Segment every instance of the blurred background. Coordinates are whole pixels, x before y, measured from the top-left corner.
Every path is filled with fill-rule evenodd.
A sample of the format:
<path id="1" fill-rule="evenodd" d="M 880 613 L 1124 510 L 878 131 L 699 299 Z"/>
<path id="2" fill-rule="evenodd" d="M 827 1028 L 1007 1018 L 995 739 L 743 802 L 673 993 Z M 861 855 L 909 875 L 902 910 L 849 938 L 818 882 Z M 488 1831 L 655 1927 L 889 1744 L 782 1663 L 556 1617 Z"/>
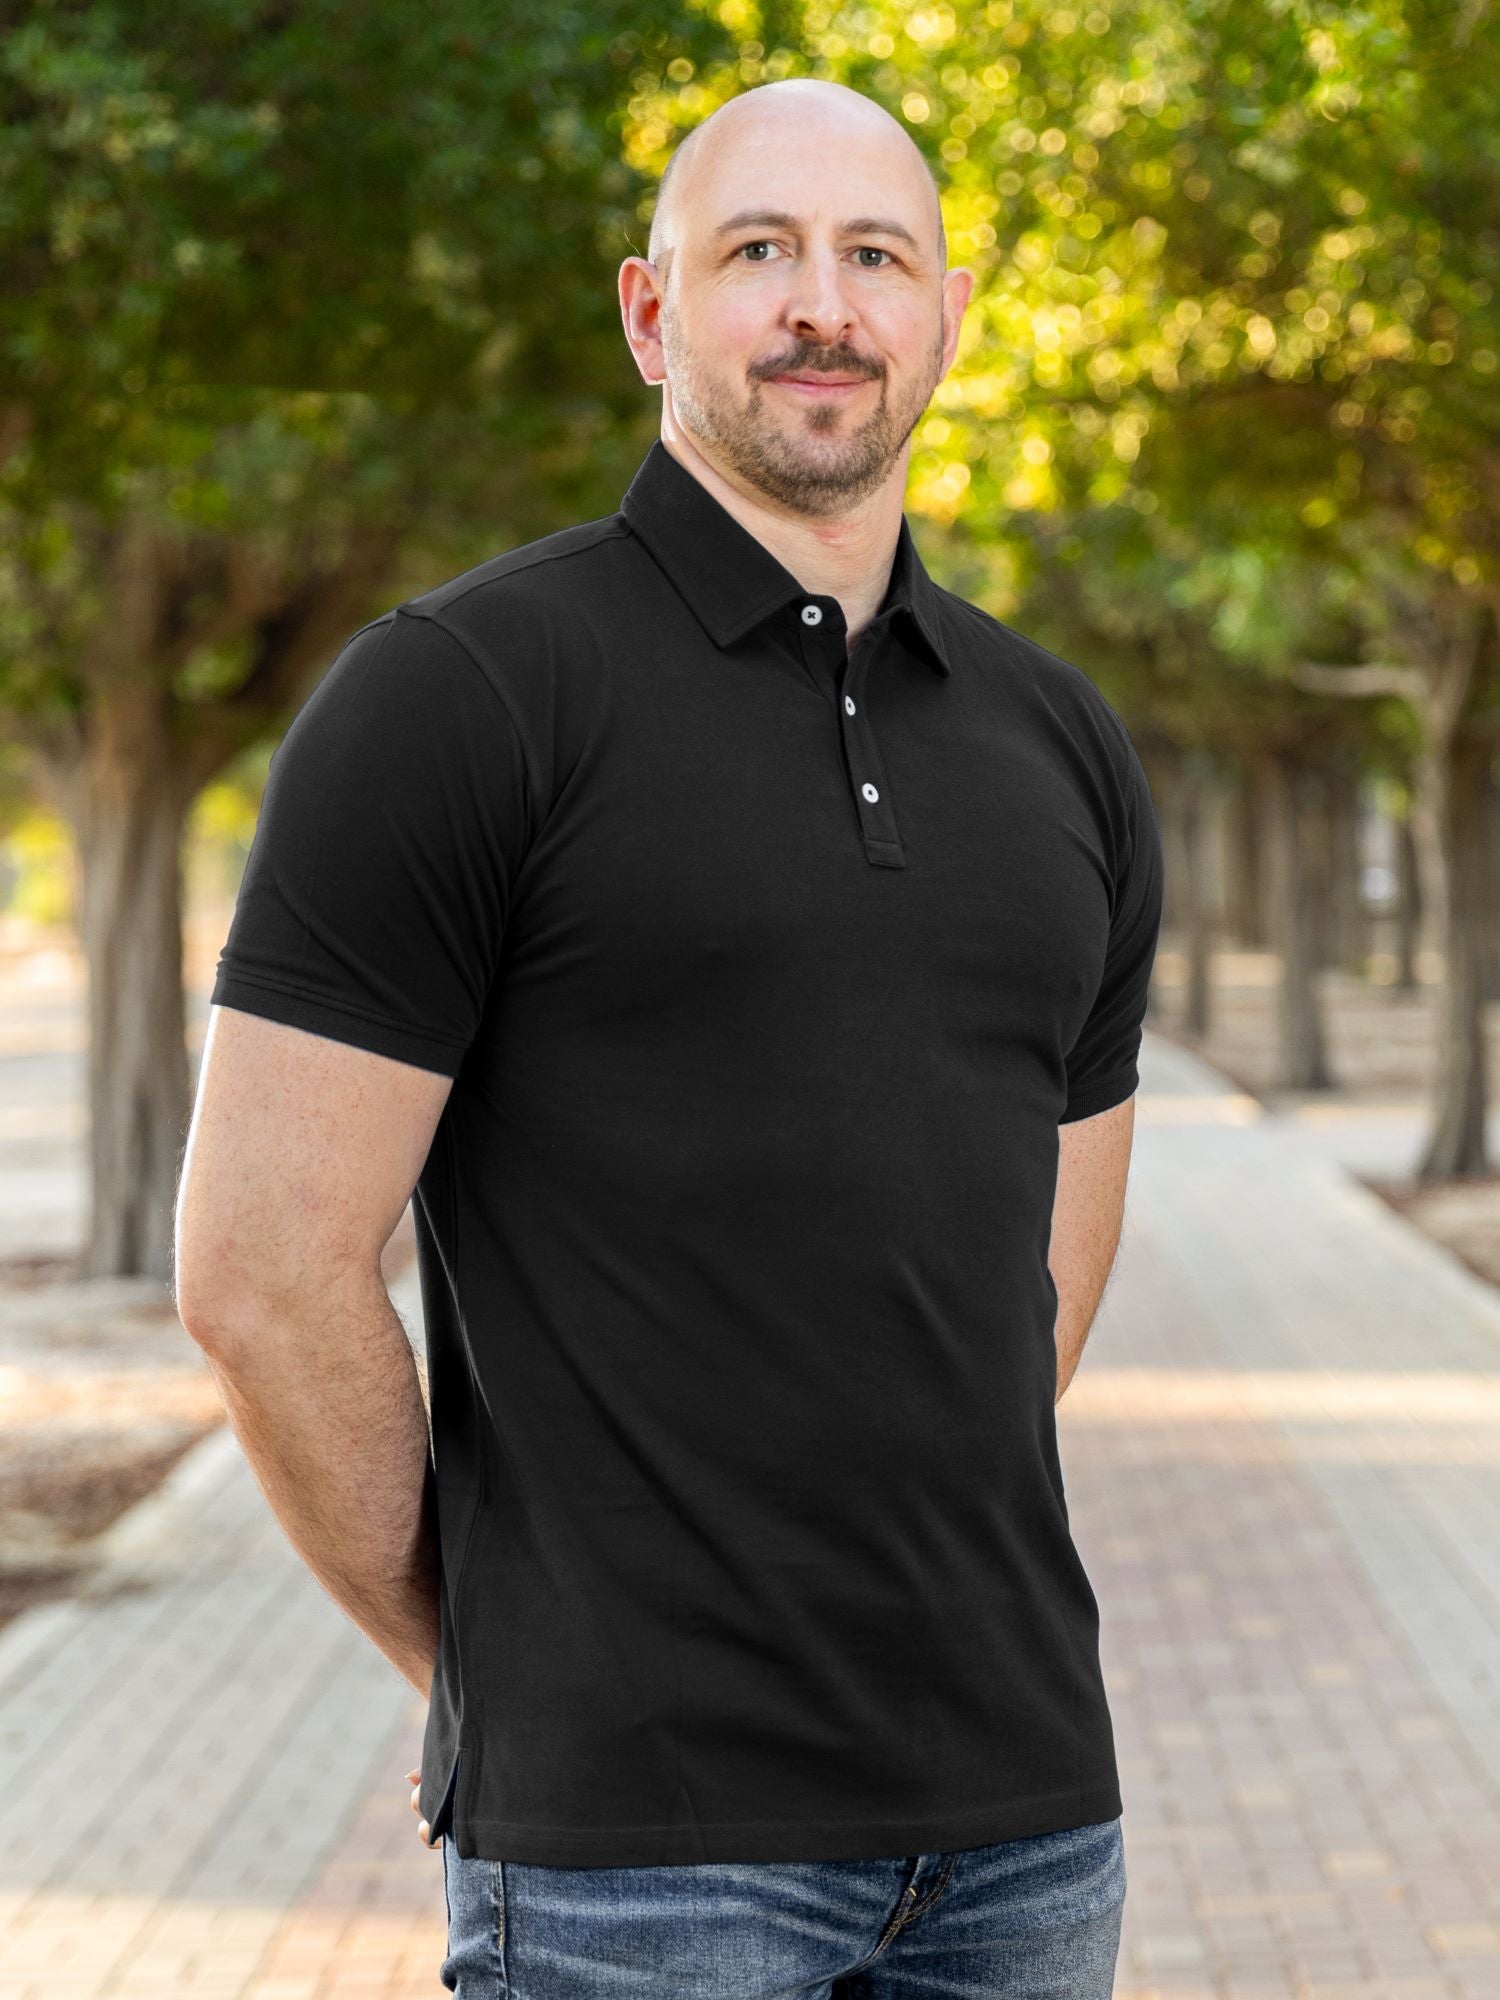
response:
<path id="1" fill-rule="evenodd" d="M 1134 1882 L 1117 1990 L 1127 1996 L 1500 1995 L 1500 1189 L 1491 1083 L 1500 999 L 1500 53 L 1489 0 L 933 4 L 567 3 L 64 0 L 0 9 L 0 1739 L 15 1776 L 0 1812 L 0 1995 L 433 1993 L 443 1904 L 401 1782 L 421 1740 L 408 1689 L 299 1569 L 234 1455 L 216 1388 L 170 1307 L 171 1210 L 212 984 L 271 750 L 351 630 L 497 551 L 613 511 L 660 424 L 620 333 L 615 270 L 646 245 L 653 185 L 678 137 L 732 94 L 784 75 L 845 81 L 902 118 L 943 186 L 950 262 L 978 273 L 956 362 L 913 436 L 907 514 L 937 579 L 1086 669 L 1127 722 L 1148 771 L 1167 847 L 1167 902 L 1148 1027 L 1126 1244 L 1082 1371 L 1059 1410 L 1075 1530 L 1102 1604 Z M 420 1351 L 409 1216 L 386 1249 L 387 1278 Z M 284 1746 L 322 1715 L 324 1762 Z M 60 1910 L 98 1916 L 59 1958 Z"/>

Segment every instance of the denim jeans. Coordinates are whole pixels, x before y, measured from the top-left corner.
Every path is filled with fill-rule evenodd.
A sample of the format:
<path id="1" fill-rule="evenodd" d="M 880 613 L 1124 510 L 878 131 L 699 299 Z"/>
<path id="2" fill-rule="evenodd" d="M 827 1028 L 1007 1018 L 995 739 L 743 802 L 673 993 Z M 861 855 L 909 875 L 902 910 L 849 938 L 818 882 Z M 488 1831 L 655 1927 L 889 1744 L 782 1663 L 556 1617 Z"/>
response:
<path id="1" fill-rule="evenodd" d="M 868 1860 L 570 1868 L 461 1857 L 442 1839 L 449 1945 L 439 1978 L 457 2000 L 1110 2000 L 1126 1889 L 1121 1823 L 1118 1819 L 946 1853 Z"/>

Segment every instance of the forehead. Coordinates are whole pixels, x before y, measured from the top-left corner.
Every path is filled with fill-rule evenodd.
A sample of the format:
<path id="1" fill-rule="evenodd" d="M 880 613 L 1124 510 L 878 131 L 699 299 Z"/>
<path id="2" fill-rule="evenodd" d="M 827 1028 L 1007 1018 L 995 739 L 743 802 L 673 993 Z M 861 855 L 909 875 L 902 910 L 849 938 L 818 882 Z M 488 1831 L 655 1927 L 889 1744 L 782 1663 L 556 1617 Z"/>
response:
<path id="1" fill-rule="evenodd" d="M 690 167 L 679 210 L 682 234 L 707 243 L 721 227 L 742 212 L 777 212 L 794 217 L 811 231 L 835 228 L 853 219 L 883 216 L 906 227 L 923 246 L 934 236 L 936 199 L 921 161 L 898 127 L 886 131 L 860 120 L 821 125 L 813 115 L 795 121 L 783 116 L 734 131 L 714 132 Z"/>

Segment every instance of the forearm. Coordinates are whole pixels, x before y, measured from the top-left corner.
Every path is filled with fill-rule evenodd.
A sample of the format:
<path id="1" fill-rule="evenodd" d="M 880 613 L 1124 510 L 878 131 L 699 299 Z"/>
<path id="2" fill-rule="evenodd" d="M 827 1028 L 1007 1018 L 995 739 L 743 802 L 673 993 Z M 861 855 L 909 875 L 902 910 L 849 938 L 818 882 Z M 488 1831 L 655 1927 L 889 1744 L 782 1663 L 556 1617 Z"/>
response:
<path id="1" fill-rule="evenodd" d="M 1099 1114 L 1062 1125 L 1059 1136 L 1059 1165 L 1048 1249 L 1048 1264 L 1057 1295 L 1055 1330 L 1057 1381 L 1054 1403 L 1059 1402 L 1076 1372 L 1111 1273 L 1121 1239 L 1135 1112 L 1133 1096 Z"/>
<path id="2" fill-rule="evenodd" d="M 341 1282 L 314 1298 L 244 1310 L 234 1336 L 203 1344 L 245 1456 L 287 1536 L 324 1588 L 424 1698 L 429 1695 L 438 1646 L 438 1555 L 428 1467 L 429 1436 L 419 1377 L 407 1335 L 377 1274 Z"/>
<path id="3" fill-rule="evenodd" d="M 1102 1279 L 1097 1288 L 1087 1278 L 1076 1282 L 1058 1286 L 1059 1301 L 1055 1329 L 1055 1342 L 1057 1353 L 1057 1379 L 1054 1402 L 1059 1403 L 1081 1362 L 1085 1345 L 1095 1317 L 1103 1286 Z"/>

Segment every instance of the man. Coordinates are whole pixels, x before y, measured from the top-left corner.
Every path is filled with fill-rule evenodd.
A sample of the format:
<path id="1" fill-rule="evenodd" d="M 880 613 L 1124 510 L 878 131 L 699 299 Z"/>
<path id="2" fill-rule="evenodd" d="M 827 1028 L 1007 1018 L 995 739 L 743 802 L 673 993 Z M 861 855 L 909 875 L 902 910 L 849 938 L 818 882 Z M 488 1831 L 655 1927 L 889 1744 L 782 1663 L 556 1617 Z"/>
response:
<path id="1" fill-rule="evenodd" d="M 623 328 L 644 379 L 663 385 L 661 431 L 615 514 L 507 553 L 384 614 L 352 636 L 279 747 L 217 984 L 178 1214 L 178 1297 L 271 1503 L 314 1573 L 431 1704 L 413 1806 L 445 1862 L 449 1990 L 487 1997 L 1031 1994 L 1089 2000 L 1111 1991 L 1125 1883 L 1112 1729 L 1099 1670 L 1097 1605 L 1069 1534 L 1053 1408 L 1077 1364 L 1119 1241 L 1142 1021 L 1160 914 L 1161 850 L 1146 781 L 1124 728 L 1084 674 L 931 582 L 901 512 L 911 431 L 953 359 L 973 275 L 948 270 L 936 186 L 901 126 L 855 91 L 804 79 L 748 90 L 689 135 L 663 184 L 648 249 L 620 267 Z M 432 1433 L 378 1256 L 414 1188 L 429 1367 Z"/>

